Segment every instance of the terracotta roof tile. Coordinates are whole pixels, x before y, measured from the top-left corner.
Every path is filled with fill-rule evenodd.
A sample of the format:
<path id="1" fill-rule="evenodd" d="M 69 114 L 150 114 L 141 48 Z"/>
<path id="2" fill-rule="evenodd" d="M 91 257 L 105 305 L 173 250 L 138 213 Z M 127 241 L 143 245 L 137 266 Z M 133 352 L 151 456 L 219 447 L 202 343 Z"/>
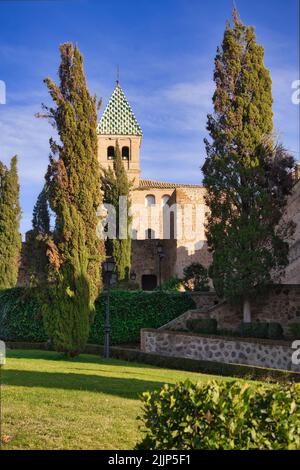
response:
<path id="1" fill-rule="evenodd" d="M 157 189 L 166 189 L 187 188 L 197 188 L 199 189 L 204 187 L 201 185 L 178 183 L 165 182 L 157 181 L 153 180 L 141 179 L 139 183 L 139 188 L 137 189 L 152 189 L 150 188 Z"/>

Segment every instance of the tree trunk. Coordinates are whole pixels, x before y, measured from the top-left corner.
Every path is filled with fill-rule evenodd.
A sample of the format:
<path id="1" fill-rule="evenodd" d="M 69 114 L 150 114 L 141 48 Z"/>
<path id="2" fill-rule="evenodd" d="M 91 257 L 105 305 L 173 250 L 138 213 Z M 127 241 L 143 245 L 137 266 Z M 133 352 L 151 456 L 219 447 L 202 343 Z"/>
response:
<path id="1" fill-rule="evenodd" d="M 244 299 L 243 308 L 243 319 L 244 323 L 250 323 L 251 321 L 251 312 L 250 301 L 248 299 Z"/>

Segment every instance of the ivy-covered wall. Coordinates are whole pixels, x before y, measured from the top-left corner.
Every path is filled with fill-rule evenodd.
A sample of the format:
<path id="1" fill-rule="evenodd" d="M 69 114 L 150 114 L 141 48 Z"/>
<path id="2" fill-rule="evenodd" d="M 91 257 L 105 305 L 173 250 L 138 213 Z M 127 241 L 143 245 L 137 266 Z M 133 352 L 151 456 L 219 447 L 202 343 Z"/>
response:
<path id="1" fill-rule="evenodd" d="M 111 340 L 112 344 L 139 342 L 141 328 L 157 328 L 190 309 L 195 308 L 195 303 L 191 295 L 183 293 L 176 293 L 132 291 L 112 291 L 110 302 L 111 328 Z M 0 291 L 0 339 L 8 341 L 33 341 L 39 342 L 47 340 L 43 325 L 40 306 L 36 298 L 35 289 L 15 288 Z M 106 295 L 102 294 L 96 304 L 96 313 L 94 321 L 91 327 L 89 343 L 103 344 L 103 333 L 106 299 Z"/>

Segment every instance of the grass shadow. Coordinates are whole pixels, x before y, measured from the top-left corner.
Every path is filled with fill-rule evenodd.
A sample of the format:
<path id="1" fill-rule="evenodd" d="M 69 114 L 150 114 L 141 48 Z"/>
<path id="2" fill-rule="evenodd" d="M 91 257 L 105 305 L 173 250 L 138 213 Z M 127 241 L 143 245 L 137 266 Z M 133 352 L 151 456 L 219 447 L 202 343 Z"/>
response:
<path id="1" fill-rule="evenodd" d="M 77 374 L 75 373 L 28 371 L 24 370 L 3 369 L 2 380 L 3 385 L 30 387 L 36 387 L 80 391 L 87 391 L 97 393 L 101 393 L 131 399 L 137 399 L 142 392 L 160 388 L 165 382 L 141 380 L 132 378 L 107 377 L 100 375 Z"/>
<path id="2" fill-rule="evenodd" d="M 99 355 L 83 353 L 78 356 L 71 358 L 62 353 L 54 352 L 56 351 L 38 350 L 27 350 L 11 349 L 7 349 L 7 358 L 19 359 L 42 360 L 63 362 L 64 361 L 72 363 L 87 364 L 108 365 L 111 367 L 119 367 L 123 365 L 127 367 L 134 368 L 144 369 L 145 367 L 148 369 L 159 369 L 161 367 L 152 365 L 135 362 L 127 361 L 123 359 L 119 359 L 113 358 L 109 359 L 105 359 Z"/>

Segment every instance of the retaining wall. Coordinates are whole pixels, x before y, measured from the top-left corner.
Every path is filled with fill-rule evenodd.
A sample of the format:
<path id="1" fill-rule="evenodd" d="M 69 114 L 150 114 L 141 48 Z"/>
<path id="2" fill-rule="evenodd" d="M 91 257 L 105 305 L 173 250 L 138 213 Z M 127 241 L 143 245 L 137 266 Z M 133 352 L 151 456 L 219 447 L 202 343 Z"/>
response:
<path id="1" fill-rule="evenodd" d="M 212 336 L 181 332 L 163 330 L 143 329 L 141 332 L 141 350 L 147 353 L 153 353 L 173 357 L 178 357 L 232 364 L 242 364 L 268 368 L 286 370 L 300 372 L 300 364 L 292 364 L 292 358 L 294 353 L 294 359 L 300 359 L 300 345 L 298 346 L 299 352 L 292 348 L 292 342 L 280 341 L 233 338 Z"/>

